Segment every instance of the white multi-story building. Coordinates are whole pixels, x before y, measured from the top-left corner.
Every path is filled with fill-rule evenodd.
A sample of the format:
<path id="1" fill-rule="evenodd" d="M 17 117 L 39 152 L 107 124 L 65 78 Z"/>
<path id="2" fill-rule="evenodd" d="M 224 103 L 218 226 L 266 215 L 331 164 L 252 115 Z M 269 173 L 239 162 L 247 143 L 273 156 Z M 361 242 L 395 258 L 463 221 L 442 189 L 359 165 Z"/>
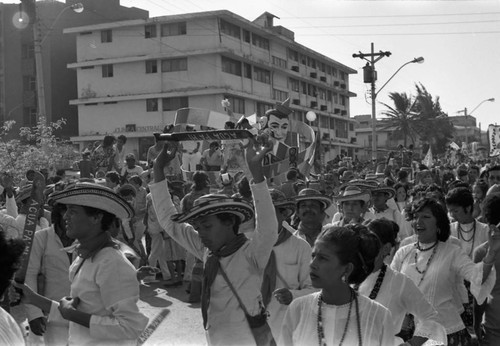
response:
<path id="1" fill-rule="evenodd" d="M 79 124 L 79 136 L 71 138 L 83 147 L 90 142 L 102 139 L 104 134 L 125 135 L 129 138 L 125 150 L 137 153 L 140 159 L 145 159 L 147 148 L 153 144 L 152 133 L 161 131 L 165 124 L 173 123 L 176 110 L 183 107 L 194 107 L 223 112 L 221 100 L 229 99 L 235 113 L 250 115 L 254 113 L 261 115 L 278 102 L 290 97 L 294 119 L 306 121 L 305 114 L 314 110 L 318 119 L 310 125 L 317 129 L 319 120 L 326 162 L 341 152 L 352 157 L 356 147 L 353 121 L 349 117 L 349 98 L 357 95 L 349 91 L 349 75 L 357 71 L 295 42 L 293 32 L 281 26 L 273 26 L 273 15 L 266 12 L 254 21 L 247 20 L 231 12 L 223 10 L 152 18 L 144 20 L 131 20 L 65 29 L 66 34 L 76 34 L 77 50 L 77 61 L 67 66 L 77 70 L 78 98 L 70 102 L 78 106 Z"/>

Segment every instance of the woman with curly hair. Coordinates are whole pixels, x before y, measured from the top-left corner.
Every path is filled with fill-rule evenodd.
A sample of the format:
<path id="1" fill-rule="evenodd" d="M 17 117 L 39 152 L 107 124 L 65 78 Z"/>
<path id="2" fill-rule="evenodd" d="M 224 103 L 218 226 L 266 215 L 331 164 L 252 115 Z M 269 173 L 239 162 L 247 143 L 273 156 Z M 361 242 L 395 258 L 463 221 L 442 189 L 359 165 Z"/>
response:
<path id="1" fill-rule="evenodd" d="M 433 198 L 425 197 L 414 204 L 410 210 L 409 216 L 412 221 L 412 226 L 417 237 L 416 241 L 400 248 L 396 253 L 391 265 L 392 269 L 407 275 L 417 286 L 438 312 L 438 322 L 445 327 L 448 341 L 448 345 L 470 345 L 471 338 L 460 316 L 460 308 L 457 304 L 456 295 L 456 287 L 465 279 L 471 283 L 471 292 L 477 300 L 480 305 L 491 292 L 496 280 L 495 272 L 491 270 L 497 254 L 500 250 L 500 231 L 495 227 L 490 225 L 488 245 L 488 252 L 482 262 L 475 264 L 457 244 L 449 240 L 450 232 L 450 223 L 444 207 Z"/>

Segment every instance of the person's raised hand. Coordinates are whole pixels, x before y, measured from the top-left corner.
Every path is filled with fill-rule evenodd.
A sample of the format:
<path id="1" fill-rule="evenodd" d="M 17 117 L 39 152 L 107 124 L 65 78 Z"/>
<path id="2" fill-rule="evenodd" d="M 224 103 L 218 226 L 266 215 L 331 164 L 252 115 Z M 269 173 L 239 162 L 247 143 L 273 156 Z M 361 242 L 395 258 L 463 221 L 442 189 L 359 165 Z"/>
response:
<path id="1" fill-rule="evenodd" d="M 251 143 L 246 147 L 245 151 L 245 155 L 249 169 L 253 177 L 255 183 L 259 183 L 264 181 L 265 177 L 263 173 L 262 163 L 263 159 L 268 152 L 273 149 L 273 145 L 271 141 L 267 139 L 263 141 L 261 139 L 259 145 L 256 145 L 255 139 L 250 139 Z M 257 153 L 256 149 L 260 150 Z"/>
<path id="2" fill-rule="evenodd" d="M 162 149 L 157 157 L 154 161 L 153 169 L 154 177 L 154 181 L 157 182 L 165 180 L 164 168 L 175 158 L 178 148 L 178 143 L 174 141 L 166 141 Z"/>

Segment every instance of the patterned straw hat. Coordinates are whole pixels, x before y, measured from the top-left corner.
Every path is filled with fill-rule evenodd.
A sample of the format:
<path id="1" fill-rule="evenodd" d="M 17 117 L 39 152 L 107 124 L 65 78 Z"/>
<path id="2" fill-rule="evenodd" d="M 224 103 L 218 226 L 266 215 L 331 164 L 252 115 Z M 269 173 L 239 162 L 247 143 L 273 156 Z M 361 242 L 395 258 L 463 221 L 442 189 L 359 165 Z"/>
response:
<path id="1" fill-rule="evenodd" d="M 345 190 L 339 194 L 335 196 L 334 197 L 335 200 L 340 203 L 342 202 L 354 200 L 358 200 L 362 201 L 366 203 L 370 200 L 371 196 L 369 191 L 364 191 L 358 187 L 356 186 L 347 186 Z"/>
<path id="2" fill-rule="evenodd" d="M 134 211 L 127 201 L 120 196 L 111 189 L 107 187 L 98 184 L 85 182 L 79 182 L 69 187 L 62 191 L 56 192 L 49 196 L 49 202 L 57 202 L 57 203 L 74 205 L 91 207 L 108 212 L 119 218 L 132 218 L 134 215 Z"/>
<path id="3" fill-rule="evenodd" d="M 230 213 L 235 215 L 240 218 L 241 223 L 248 221 L 253 217 L 254 213 L 253 205 L 250 203 L 240 198 L 231 198 L 223 194 L 207 194 L 195 200 L 192 208 L 186 212 L 173 215 L 171 219 L 176 222 L 186 222 L 201 217 L 224 213 Z"/>
<path id="4" fill-rule="evenodd" d="M 322 209 L 324 210 L 328 208 L 332 203 L 332 202 L 331 198 L 327 196 L 322 194 L 317 190 L 309 188 L 305 188 L 300 191 L 298 195 L 294 198 L 297 205 L 302 201 L 312 200 L 317 201 L 321 203 L 323 207 Z"/>
<path id="5" fill-rule="evenodd" d="M 285 194 L 281 191 L 276 189 L 269 189 L 269 190 L 272 200 L 274 206 L 280 208 L 285 208 L 289 209 L 293 211 L 295 210 L 295 200 L 290 198 L 287 198 Z"/>

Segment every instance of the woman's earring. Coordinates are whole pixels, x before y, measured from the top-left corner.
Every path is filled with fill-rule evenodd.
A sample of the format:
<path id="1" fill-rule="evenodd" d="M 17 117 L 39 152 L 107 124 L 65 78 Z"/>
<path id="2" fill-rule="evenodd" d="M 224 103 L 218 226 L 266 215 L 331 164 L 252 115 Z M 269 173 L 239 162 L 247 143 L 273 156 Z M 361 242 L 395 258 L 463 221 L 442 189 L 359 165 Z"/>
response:
<path id="1" fill-rule="evenodd" d="M 342 282 L 345 283 L 347 282 L 347 279 L 345 274 L 343 274 L 341 278 Z"/>

